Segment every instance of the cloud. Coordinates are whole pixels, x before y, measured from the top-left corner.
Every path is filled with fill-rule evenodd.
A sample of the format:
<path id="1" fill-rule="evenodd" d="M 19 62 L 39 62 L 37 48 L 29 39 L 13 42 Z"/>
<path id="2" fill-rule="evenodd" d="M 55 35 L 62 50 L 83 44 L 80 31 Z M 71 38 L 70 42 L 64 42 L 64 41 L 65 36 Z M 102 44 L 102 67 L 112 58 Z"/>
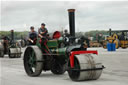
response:
<path id="1" fill-rule="evenodd" d="M 1 4 L 1 27 L 2 29 L 0 30 L 9 30 L 13 29 L 17 31 L 24 31 L 29 30 L 30 25 L 31 26 L 35 26 L 36 30 L 41 26 L 39 25 L 43 22 L 46 23 L 47 27 L 48 28 L 50 32 L 52 32 L 56 30 L 62 30 L 62 28 L 68 29 L 68 14 L 67 9 L 71 8 L 75 8 L 76 10 L 75 16 L 76 20 L 76 31 L 80 31 L 99 30 L 108 30 L 109 28 L 116 29 L 125 29 L 125 31 L 128 27 L 128 2 L 126 1 L 103 1 L 98 2 L 94 1 L 88 1 L 84 2 L 80 1 L 71 2 L 67 1 L 63 1 L 61 2 L 57 1 L 51 2 L 53 1 L 2 1 Z"/>

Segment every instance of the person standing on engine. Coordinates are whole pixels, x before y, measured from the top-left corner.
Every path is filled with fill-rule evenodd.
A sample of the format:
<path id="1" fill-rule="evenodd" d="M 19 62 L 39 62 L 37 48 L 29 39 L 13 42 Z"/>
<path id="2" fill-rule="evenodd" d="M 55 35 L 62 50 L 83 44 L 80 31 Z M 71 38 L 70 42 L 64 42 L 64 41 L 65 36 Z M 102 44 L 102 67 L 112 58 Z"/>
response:
<path id="1" fill-rule="evenodd" d="M 37 36 L 38 36 L 36 31 L 35 31 L 33 26 L 30 27 L 31 32 L 30 30 L 29 35 L 28 42 L 29 40 L 29 45 L 35 45 L 36 44 Z"/>
<path id="2" fill-rule="evenodd" d="M 42 38 L 46 38 L 48 31 L 46 27 L 45 29 L 45 24 L 43 22 L 41 25 L 41 28 L 39 28 L 39 37 Z"/>
<path id="3" fill-rule="evenodd" d="M 39 32 L 38 36 L 40 37 L 40 41 L 41 47 L 43 49 L 42 52 L 44 53 L 48 53 L 44 50 L 47 49 L 46 44 L 48 40 L 47 36 L 48 32 L 47 28 L 46 28 L 44 23 L 42 23 L 41 26 L 38 31 Z"/>

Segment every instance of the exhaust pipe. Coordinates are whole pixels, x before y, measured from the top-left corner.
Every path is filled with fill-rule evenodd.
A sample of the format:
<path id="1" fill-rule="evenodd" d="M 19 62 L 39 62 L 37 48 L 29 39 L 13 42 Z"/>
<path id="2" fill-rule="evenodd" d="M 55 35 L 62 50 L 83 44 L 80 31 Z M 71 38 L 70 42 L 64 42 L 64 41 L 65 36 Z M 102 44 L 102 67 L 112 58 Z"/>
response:
<path id="1" fill-rule="evenodd" d="M 14 30 L 11 30 L 11 44 L 15 43 L 14 42 Z"/>
<path id="2" fill-rule="evenodd" d="M 75 9 L 68 9 L 69 18 L 69 22 L 70 34 L 71 37 L 75 37 Z"/>

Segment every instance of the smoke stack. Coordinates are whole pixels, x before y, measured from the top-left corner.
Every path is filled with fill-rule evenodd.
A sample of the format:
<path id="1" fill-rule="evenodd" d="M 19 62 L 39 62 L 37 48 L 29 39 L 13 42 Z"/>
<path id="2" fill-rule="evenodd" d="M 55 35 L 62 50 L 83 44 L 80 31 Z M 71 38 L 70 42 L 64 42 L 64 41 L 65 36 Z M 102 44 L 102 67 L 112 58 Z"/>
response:
<path id="1" fill-rule="evenodd" d="M 14 43 L 14 30 L 11 30 L 11 43 Z"/>
<path id="2" fill-rule="evenodd" d="M 70 33 L 71 37 L 75 37 L 75 9 L 68 9 L 69 17 L 69 23 Z"/>

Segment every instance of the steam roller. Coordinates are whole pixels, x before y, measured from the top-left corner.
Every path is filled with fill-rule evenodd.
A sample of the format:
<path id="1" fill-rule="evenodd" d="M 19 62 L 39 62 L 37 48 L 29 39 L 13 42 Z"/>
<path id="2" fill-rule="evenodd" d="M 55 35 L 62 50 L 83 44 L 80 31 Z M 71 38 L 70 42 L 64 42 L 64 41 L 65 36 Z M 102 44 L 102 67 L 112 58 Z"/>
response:
<path id="1" fill-rule="evenodd" d="M 9 58 L 20 58 L 22 53 L 21 50 L 20 43 L 19 45 L 18 40 L 17 42 L 14 38 L 14 30 L 11 30 L 10 40 L 7 36 L 5 36 L 2 38 L 2 42 L 0 42 L 0 57 L 4 57 L 5 54 L 8 54 L 9 56 Z"/>
<path id="2" fill-rule="evenodd" d="M 66 41 L 65 42 L 65 37 L 64 37 L 60 35 L 62 34 L 58 31 L 55 31 L 51 40 L 47 40 L 46 38 L 38 38 L 36 42 L 36 45 L 28 46 L 27 47 L 25 51 L 23 60 L 24 64 L 24 68 L 27 75 L 33 77 L 38 76 L 40 75 L 42 71 L 50 71 L 54 74 L 56 75 L 60 75 L 65 73 L 65 71 L 67 71 L 70 79 L 74 81 L 94 80 L 98 79 L 101 75 L 104 68 L 104 67 L 100 61 L 98 56 L 98 52 L 95 50 L 87 50 L 87 47 L 85 43 L 85 40 L 81 40 L 81 43 L 76 42 L 75 31 L 75 22 L 74 13 L 75 9 L 70 9 L 68 10 L 69 14 L 69 17 L 70 37 L 67 37 L 66 36 L 66 40 L 68 38 L 68 41 Z M 80 38 L 83 39 L 85 38 Z M 64 43 L 66 42 L 66 44 Z"/>
<path id="3" fill-rule="evenodd" d="M 19 43 L 14 39 L 14 30 L 11 30 L 11 40 L 9 41 L 8 52 L 9 58 L 20 58 L 22 53 L 21 51 L 21 47 Z"/>

